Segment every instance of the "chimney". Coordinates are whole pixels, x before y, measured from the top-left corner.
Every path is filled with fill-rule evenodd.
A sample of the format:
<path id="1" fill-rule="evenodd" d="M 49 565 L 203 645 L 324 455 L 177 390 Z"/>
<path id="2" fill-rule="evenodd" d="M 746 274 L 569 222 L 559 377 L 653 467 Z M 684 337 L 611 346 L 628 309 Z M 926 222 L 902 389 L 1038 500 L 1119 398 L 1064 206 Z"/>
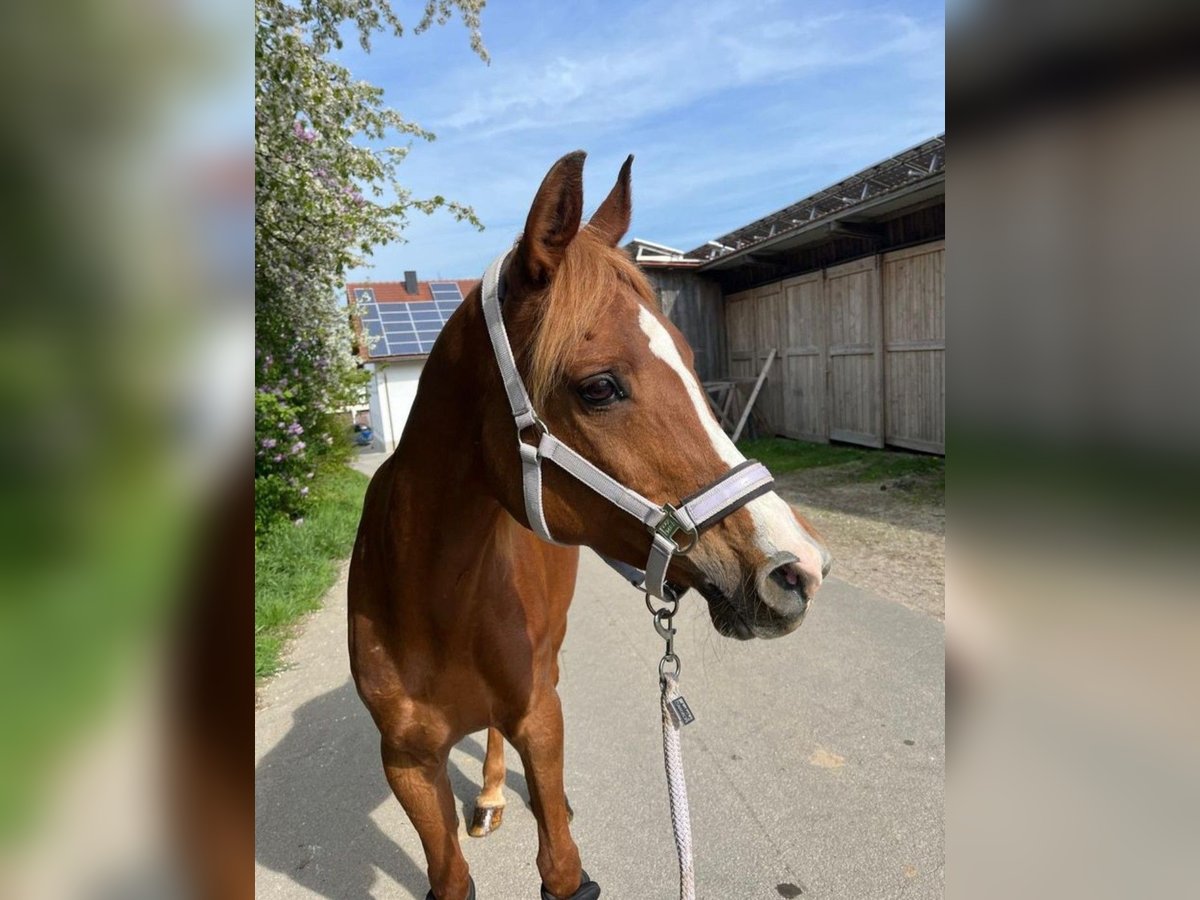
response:
<path id="1" fill-rule="evenodd" d="M 418 292 L 418 284 L 416 271 L 410 270 L 405 270 L 404 275 L 405 290 L 409 295 L 416 295 Z"/>

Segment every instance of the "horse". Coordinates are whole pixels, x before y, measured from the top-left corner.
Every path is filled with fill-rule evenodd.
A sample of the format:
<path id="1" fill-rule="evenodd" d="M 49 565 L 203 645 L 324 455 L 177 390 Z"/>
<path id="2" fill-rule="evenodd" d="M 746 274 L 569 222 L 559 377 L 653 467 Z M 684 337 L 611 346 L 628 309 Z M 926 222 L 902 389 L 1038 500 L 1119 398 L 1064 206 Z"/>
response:
<path id="1" fill-rule="evenodd" d="M 593 900 L 601 891 L 581 866 L 563 781 L 563 716 L 557 689 L 560 653 L 582 545 L 628 567 L 646 566 L 647 550 L 666 545 L 656 595 L 694 589 L 705 599 L 717 632 L 738 639 L 780 637 L 798 628 L 831 563 L 817 531 L 761 480 L 734 503 L 724 487 L 750 464 L 716 422 L 693 367 L 693 354 L 638 268 L 618 246 L 631 221 L 631 155 L 612 189 L 585 225 L 583 218 L 583 151 L 576 151 L 552 165 L 534 196 L 521 236 L 450 318 L 427 360 L 401 441 L 368 486 L 349 572 L 349 653 L 356 690 L 380 730 L 383 773 L 423 843 L 430 889 L 427 900 L 475 898 L 475 887 L 459 843 L 457 813 L 447 770 L 448 751 L 467 734 L 487 728 L 487 752 L 470 834 L 485 835 L 502 822 L 505 739 L 522 757 L 538 831 L 537 861 L 543 899 Z M 670 503 L 715 483 L 724 511 L 701 528 Z M 529 462 L 550 444 L 550 433 L 583 468 L 596 472 L 590 481 L 555 464 L 538 471 L 532 500 Z M 652 511 L 642 522 L 611 495 L 622 489 Z M 671 537 L 682 521 L 691 538 L 687 548 Z M 514 371 L 502 371 L 502 347 L 509 347 Z"/>

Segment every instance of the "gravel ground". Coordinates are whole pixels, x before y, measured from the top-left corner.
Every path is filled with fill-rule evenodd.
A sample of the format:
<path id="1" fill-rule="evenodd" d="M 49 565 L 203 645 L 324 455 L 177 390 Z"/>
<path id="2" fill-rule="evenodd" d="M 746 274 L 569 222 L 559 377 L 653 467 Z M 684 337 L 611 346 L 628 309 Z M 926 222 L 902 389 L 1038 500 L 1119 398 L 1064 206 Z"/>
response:
<path id="1" fill-rule="evenodd" d="M 944 487 L 940 478 L 931 474 L 910 475 L 879 481 L 860 481 L 861 462 L 787 472 L 776 479 L 779 493 L 804 513 L 823 534 L 834 557 L 834 575 L 939 619 L 944 619 L 945 520 Z"/>

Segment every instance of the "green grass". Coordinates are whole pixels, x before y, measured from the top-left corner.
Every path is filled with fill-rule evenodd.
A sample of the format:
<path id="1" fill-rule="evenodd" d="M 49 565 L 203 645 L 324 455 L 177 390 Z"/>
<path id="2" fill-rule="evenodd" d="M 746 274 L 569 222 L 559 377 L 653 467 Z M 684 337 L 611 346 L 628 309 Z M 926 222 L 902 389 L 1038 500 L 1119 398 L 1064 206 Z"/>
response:
<path id="1" fill-rule="evenodd" d="M 820 444 L 781 438 L 762 438 L 739 442 L 739 448 L 747 457 L 759 460 L 777 475 L 801 469 L 855 464 L 848 480 L 862 482 L 880 481 L 915 475 L 931 475 L 944 478 L 944 458 L 911 453 L 886 451 L 832 444 Z"/>
<path id="2" fill-rule="evenodd" d="M 296 620 L 304 614 L 318 608 L 322 596 L 335 581 L 340 562 L 348 556 L 352 548 L 368 478 L 355 470 L 340 465 L 319 471 L 311 486 L 313 501 L 309 512 L 300 525 L 285 521 L 270 528 L 256 543 L 255 598 L 255 676 L 260 679 L 282 668 L 281 652 Z"/>
<path id="3" fill-rule="evenodd" d="M 839 445 L 811 443 L 783 438 L 762 438 L 738 442 L 738 448 L 749 458 L 759 460 L 776 475 L 800 469 L 822 467 L 860 461 L 868 456 L 872 451 Z"/>

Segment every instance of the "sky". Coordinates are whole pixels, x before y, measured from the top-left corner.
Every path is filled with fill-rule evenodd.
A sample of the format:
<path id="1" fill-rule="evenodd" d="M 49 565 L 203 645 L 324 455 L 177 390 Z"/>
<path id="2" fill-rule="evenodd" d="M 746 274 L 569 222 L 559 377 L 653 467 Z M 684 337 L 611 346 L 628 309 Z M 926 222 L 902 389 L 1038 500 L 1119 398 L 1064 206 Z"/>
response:
<path id="1" fill-rule="evenodd" d="M 405 269 L 415 269 L 421 279 L 479 277 L 489 261 L 517 238 L 540 180 L 556 159 L 575 149 L 586 150 L 585 209 L 590 213 L 606 196 L 625 157 L 632 152 L 634 212 L 628 237 L 640 237 L 687 251 L 789 204 L 944 130 L 944 3 L 939 2 L 804 2 L 800 0 L 632 3 L 609 0 L 492 0 L 482 14 L 482 35 L 492 60 L 486 65 L 470 49 L 466 30 L 457 20 L 417 36 L 378 37 L 369 56 L 350 41 L 337 58 L 357 77 L 384 88 L 387 103 L 438 136 L 433 143 L 417 141 L 399 168 L 399 180 L 417 196 L 443 195 L 472 206 L 486 227 L 482 233 L 442 212 L 410 215 L 404 243 L 377 248 L 370 268 L 352 272 L 350 280 L 401 280 Z M 410 19 L 419 4 L 400 1 L 396 9 Z"/>

